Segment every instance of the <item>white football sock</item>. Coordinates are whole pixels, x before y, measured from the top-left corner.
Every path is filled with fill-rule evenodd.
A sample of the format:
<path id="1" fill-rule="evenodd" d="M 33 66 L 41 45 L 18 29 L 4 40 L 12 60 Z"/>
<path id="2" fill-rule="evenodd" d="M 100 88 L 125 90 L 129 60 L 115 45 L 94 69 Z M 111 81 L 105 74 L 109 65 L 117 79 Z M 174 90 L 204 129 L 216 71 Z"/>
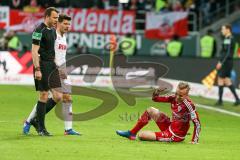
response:
<path id="1" fill-rule="evenodd" d="M 27 121 L 29 124 L 31 120 L 36 117 L 36 109 L 37 105 L 36 103 L 32 111 L 26 121 Z"/>
<path id="2" fill-rule="evenodd" d="M 63 116 L 65 121 L 64 120 L 65 130 L 73 129 L 72 128 L 72 103 L 62 103 L 63 112 Z"/>

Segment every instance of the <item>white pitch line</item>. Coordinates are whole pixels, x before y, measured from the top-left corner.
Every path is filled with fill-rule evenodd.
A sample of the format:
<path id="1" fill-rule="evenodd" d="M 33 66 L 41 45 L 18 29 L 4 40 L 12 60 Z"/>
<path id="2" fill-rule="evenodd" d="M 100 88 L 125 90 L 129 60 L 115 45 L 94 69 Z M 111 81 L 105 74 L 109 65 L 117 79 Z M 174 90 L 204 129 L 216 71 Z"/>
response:
<path id="1" fill-rule="evenodd" d="M 18 123 L 20 122 L 14 121 L 0 121 L 0 123 Z"/>
<path id="2" fill-rule="evenodd" d="M 219 112 L 225 114 L 232 115 L 230 116 L 240 117 L 240 114 L 238 113 L 229 111 L 222 109 L 209 106 L 206 105 L 196 104 L 197 107 L 206 109 Z"/>
<path id="3" fill-rule="evenodd" d="M 9 121 L 0 121 L 0 123 L 7 123 Z"/>

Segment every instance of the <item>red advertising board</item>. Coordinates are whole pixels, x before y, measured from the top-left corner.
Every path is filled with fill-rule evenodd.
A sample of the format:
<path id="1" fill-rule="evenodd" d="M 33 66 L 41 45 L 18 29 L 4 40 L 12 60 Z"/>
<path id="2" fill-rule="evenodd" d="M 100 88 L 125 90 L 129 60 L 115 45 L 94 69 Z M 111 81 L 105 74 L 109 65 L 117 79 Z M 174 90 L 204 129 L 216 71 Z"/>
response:
<path id="1" fill-rule="evenodd" d="M 33 13 L 24 12 L 20 10 L 10 10 L 10 26 L 9 26 L 11 30 L 21 31 L 26 32 L 32 32 L 36 26 L 38 24 L 42 22 L 43 20 L 43 12 Z"/>
<path id="2" fill-rule="evenodd" d="M 133 11 L 108 10 L 106 10 L 84 9 L 62 9 L 61 12 L 65 13 L 71 16 L 72 18 L 72 31 L 79 32 L 91 33 L 112 34 L 112 33 L 119 34 L 134 33 L 135 31 L 135 12 Z"/>
<path id="3" fill-rule="evenodd" d="M 104 10 L 86 9 L 71 9 L 65 8 L 67 9 L 59 9 L 60 11 L 69 15 L 72 17 L 72 24 L 71 31 L 76 32 L 92 33 L 109 34 L 120 34 L 135 33 L 135 11 L 108 10 Z M 43 21 L 43 12 L 33 13 L 29 13 L 18 10 L 10 10 L 9 29 L 14 30 L 28 32 L 32 32 L 36 25 Z"/>

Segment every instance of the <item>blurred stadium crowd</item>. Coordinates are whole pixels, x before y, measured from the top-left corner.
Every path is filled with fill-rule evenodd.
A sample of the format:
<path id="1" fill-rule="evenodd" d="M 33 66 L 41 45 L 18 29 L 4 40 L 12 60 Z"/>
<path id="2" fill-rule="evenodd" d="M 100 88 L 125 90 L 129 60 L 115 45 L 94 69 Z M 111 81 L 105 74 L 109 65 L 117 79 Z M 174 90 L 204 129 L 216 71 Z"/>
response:
<path id="1" fill-rule="evenodd" d="M 0 3 L 2 5 L 7 5 L 14 9 L 24 9 L 26 6 L 41 7 L 45 8 L 50 6 L 61 7 L 85 8 L 89 8 L 108 9 L 123 9 L 127 10 L 131 9 L 138 10 L 154 10 L 152 9 L 159 10 L 182 10 L 191 8 L 194 4 L 195 5 L 197 9 L 197 6 L 201 5 L 202 1 L 204 4 L 204 1 L 186 0 L 130 0 L 126 3 L 121 3 L 120 4 L 118 0 L 90 0 L 86 1 L 68 0 L 2 0 Z M 217 3 L 214 0 L 213 4 Z M 213 2 L 208 2 L 211 3 Z"/>
<path id="2" fill-rule="evenodd" d="M 0 4 L 4 6 L 5 5 L 9 6 L 13 9 L 23 9 L 27 6 L 39 7 L 46 8 L 50 6 L 61 7 L 85 8 L 111 9 L 123 9 L 127 10 L 132 9 L 140 10 L 173 11 L 179 11 L 193 9 L 199 11 L 204 8 L 209 11 L 214 12 L 218 7 L 226 5 L 227 2 L 223 0 L 219 1 L 215 0 L 133 0 L 125 1 L 128 3 L 121 3 L 117 0 L 86 0 L 88 1 L 83 0 L 77 1 L 79 0 L 0 0 Z M 235 6 L 238 7 L 240 6 Z"/>
<path id="3" fill-rule="evenodd" d="M 13 9 L 28 10 L 29 7 L 33 7 L 41 9 L 42 8 L 46 8 L 50 6 L 61 7 L 66 8 L 70 7 L 75 8 L 82 8 L 103 9 L 107 9 L 105 10 L 114 9 L 130 10 L 143 11 L 154 11 L 158 12 L 179 11 L 189 11 L 193 12 L 197 15 L 203 15 L 205 20 L 204 24 L 205 23 L 209 24 L 213 20 L 214 16 L 220 16 L 215 14 L 216 12 L 225 6 L 229 3 L 229 1 L 223 0 L 169 0 L 127 0 L 126 3 L 120 3 L 119 0 L 86 0 L 88 1 L 82 0 L 1 0 L 0 3 L 1 6 L 9 6 Z M 230 12 L 240 9 L 240 5 L 234 5 L 234 8 L 231 9 Z"/>

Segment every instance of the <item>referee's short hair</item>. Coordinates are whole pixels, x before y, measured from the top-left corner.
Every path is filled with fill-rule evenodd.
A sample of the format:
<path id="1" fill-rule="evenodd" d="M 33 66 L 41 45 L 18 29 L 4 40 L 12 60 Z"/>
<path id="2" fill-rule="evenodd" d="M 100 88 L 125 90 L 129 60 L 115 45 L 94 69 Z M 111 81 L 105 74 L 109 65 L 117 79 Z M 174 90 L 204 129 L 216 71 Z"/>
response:
<path id="1" fill-rule="evenodd" d="M 60 14 L 58 18 L 58 22 L 60 22 L 60 23 L 64 21 L 65 20 L 71 21 L 71 17 L 65 14 Z"/>
<path id="2" fill-rule="evenodd" d="M 44 18 L 49 17 L 50 17 L 52 12 L 55 11 L 56 13 L 60 13 L 59 12 L 55 7 L 49 7 L 45 10 L 44 14 Z"/>

